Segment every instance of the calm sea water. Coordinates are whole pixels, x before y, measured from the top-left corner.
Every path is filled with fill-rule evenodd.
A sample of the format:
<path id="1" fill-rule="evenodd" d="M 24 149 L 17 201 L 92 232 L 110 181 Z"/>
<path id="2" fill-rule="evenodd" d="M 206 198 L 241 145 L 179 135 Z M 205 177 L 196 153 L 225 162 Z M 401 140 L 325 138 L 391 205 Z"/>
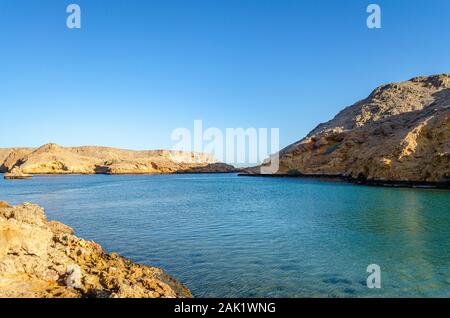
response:
<path id="1" fill-rule="evenodd" d="M 61 221 L 75 228 L 78 236 L 97 241 L 108 251 L 115 251 L 138 262 L 163 268 L 188 286 L 196 297 L 350 297 L 423 296 L 450 297 L 450 191 L 382 188 L 350 185 L 345 183 L 283 178 L 251 178 L 232 175 L 196 175 L 118 176 L 94 175 L 90 176 L 39 176 L 23 181 L 5 181 L 0 175 L 0 199 L 11 203 L 32 202 L 45 206 L 48 218 Z M 382 289 L 370 289 L 366 287 L 367 266 L 374 263 L 381 267 Z"/>

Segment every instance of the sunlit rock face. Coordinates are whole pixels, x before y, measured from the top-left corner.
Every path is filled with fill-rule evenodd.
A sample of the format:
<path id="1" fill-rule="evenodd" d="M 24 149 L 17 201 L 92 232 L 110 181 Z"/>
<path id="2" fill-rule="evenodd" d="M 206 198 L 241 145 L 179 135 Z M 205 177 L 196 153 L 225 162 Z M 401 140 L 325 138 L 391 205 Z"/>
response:
<path id="1" fill-rule="evenodd" d="M 0 165 L 2 172 L 12 171 L 15 167 L 25 174 L 93 174 L 97 173 L 114 174 L 150 174 L 184 172 L 190 170 L 194 171 L 199 170 L 203 172 L 228 172 L 234 170 L 232 166 L 219 164 L 212 155 L 206 153 L 162 150 L 146 151 L 137 151 L 95 146 L 73 147 L 64 147 L 54 144 L 46 144 L 36 149 L 30 148 L 18 148 L 0 149 Z"/>
<path id="2" fill-rule="evenodd" d="M 288 174 L 337 175 L 362 180 L 387 180 L 411 182 L 450 182 L 450 74 L 443 74 L 426 77 L 417 77 L 405 82 L 389 84 L 378 87 L 365 99 L 343 110 L 328 122 L 319 125 L 304 138 L 282 150 L 280 154 L 280 166 L 278 174 Z M 261 167 L 249 169 L 249 173 L 258 174 Z"/>
<path id="3" fill-rule="evenodd" d="M 148 298 L 169 297 L 192 297 L 190 291 L 180 283 L 160 269 L 137 264 L 114 253 L 107 254 L 99 244 L 76 237 L 73 229 L 61 223 L 54 221 L 48 221 L 42 208 L 33 204 L 27 204 L 11 207 L 5 202 L 0 202 L 0 298 L 9 297 L 24 297 L 28 298 L 41 297 L 114 297 L 127 298 L 144 297 Z"/>

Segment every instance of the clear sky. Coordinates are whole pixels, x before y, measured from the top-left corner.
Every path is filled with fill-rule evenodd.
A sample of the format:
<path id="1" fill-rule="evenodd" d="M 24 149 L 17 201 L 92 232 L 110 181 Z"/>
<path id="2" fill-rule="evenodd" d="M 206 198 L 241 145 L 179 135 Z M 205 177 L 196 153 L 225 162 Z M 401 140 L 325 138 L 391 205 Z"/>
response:
<path id="1" fill-rule="evenodd" d="M 80 145 L 101 145 L 137 149 L 172 148 L 171 131 L 178 127 L 192 128 L 194 119 L 202 119 L 205 127 L 253 127 L 280 128 L 281 147 L 297 141 L 318 124 L 331 118 L 341 109 L 365 97 L 378 85 L 436 73 L 450 73 L 450 0 L 369 0 L 316 1 L 250 0 L 101 0 L 42 1 L 0 0 L 0 147 L 35 146 L 52 141 L 65 146 Z M 82 29 L 72 31 L 66 27 L 66 6 L 71 3 L 78 3 L 82 10 Z M 372 2 L 382 7 L 382 30 L 369 30 L 366 25 L 366 7 Z"/>

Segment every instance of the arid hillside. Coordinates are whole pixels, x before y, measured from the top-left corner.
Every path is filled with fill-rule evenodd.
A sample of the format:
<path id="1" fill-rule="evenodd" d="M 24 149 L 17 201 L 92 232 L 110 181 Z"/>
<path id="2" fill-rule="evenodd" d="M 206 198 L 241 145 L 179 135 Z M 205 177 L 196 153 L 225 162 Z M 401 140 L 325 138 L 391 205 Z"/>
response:
<path id="1" fill-rule="evenodd" d="M 365 99 L 343 110 L 330 121 L 320 124 L 304 138 L 280 151 L 280 166 L 278 174 L 287 175 L 336 175 L 364 182 L 386 181 L 445 183 L 450 183 L 450 73 L 425 77 L 417 77 L 404 82 L 385 85 L 378 87 Z M 259 174 L 260 168 L 256 167 L 248 170 L 249 174 Z"/>
<path id="2" fill-rule="evenodd" d="M 62 147 L 55 144 L 46 144 L 36 149 L 30 148 L 16 148 L 0 149 L 0 172 L 7 172 L 15 169 L 28 174 L 93 174 L 97 173 L 110 174 L 151 174 L 184 172 L 193 169 L 203 172 L 227 172 L 234 171 L 234 167 L 219 163 L 209 154 L 203 153 L 161 150 L 145 151 L 137 151 L 95 146 L 73 147 Z"/>

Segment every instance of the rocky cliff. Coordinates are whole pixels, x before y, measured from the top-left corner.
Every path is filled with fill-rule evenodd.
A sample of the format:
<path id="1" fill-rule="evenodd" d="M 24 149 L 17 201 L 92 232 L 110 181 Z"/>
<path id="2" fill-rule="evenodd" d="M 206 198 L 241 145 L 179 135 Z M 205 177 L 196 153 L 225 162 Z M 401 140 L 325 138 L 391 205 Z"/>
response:
<path id="1" fill-rule="evenodd" d="M 319 125 L 301 140 L 280 151 L 280 166 L 277 174 L 286 175 L 336 175 L 363 182 L 392 181 L 397 182 L 418 182 L 450 184 L 450 73 L 425 77 L 417 77 L 404 82 L 385 85 L 378 87 L 365 99 L 343 110 L 331 120 Z M 260 166 L 247 170 L 251 174 L 259 174 Z"/>
<path id="2" fill-rule="evenodd" d="M 29 148 L 18 148 L 0 149 L 0 172 L 6 172 L 16 168 L 26 174 L 93 174 L 97 173 L 110 174 L 149 174 L 182 172 L 197 168 L 203 172 L 227 172 L 234 171 L 234 167 L 227 165 L 219 164 L 210 154 L 191 152 L 159 150 L 151 151 L 137 151 L 103 147 L 86 146 L 82 147 L 62 147 L 55 144 L 46 144 L 37 149 Z"/>
<path id="3" fill-rule="evenodd" d="M 118 297 L 122 298 L 151 297 L 193 297 L 187 288 L 160 269 L 136 264 L 114 253 L 108 254 L 104 252 L 101 246 L 96 243 L 79 238 L 74 235 L 73 229 L 59 222 L 47 220 L 43 209 L 36 205 L 28 204 L 13 207 L 9 207 L 7 203 L 0 201 L 0 298 L 9 297 L 24 297 L 29 298 L 40 297 L 62 297 L 66 298 L 83 297 Z"/>

